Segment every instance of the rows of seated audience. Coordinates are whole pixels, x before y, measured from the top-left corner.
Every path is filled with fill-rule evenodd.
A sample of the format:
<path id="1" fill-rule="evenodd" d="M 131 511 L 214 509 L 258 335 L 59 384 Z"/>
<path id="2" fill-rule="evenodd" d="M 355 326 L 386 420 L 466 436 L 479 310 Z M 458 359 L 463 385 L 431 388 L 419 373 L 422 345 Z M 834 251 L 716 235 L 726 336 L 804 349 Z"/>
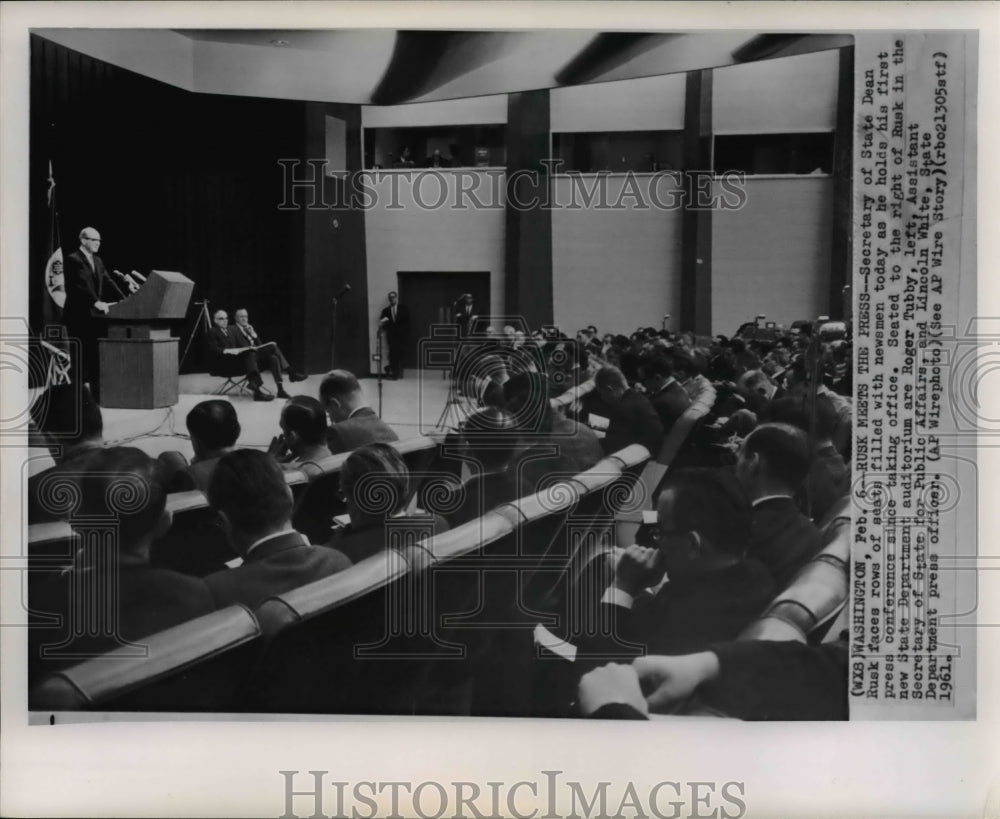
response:
<path id="1" fill-rule="evenodd" d="M 585 604 L 602 627 L 578 628 L 566 620 L 551 635 L 577 658 L 571 673 L 543 679 L 566 703 L 566 713 L 635 718 L 688 701 L 695 692 L 717 710 L 742 718 L 843 718 L 846 714 L 846 643 L 841 639 L 819 645 L 736 641 L 827 545 L 819 525 L 850 492 L 850 341 L 844 324 L 798 322 L 787 331 L 751 322 L 730 339 L 642 328 L 629 336 L 600 333 L 591 325 L 570 338 L 555 330 L 484 332 L 455 362 L 454 382 L 466 412 L 462 423 L 441 436 L 424 467 L 411 470 L 404 457 L 406 442 L 370 408 L 356 376 L 338 369 L 323 377 L 316 396 L 294 395 L 281 409 L 279 427 L 266 450 L 239 447 L 241 428 L 237 404 L 220 398 L 201 401 L 185 417 L 193 458 L 172 451 L 153 458 L 135 447 L 104 445 L 100 406 L 73 385 L 50 387 L 32 410 L 37 432 L 51 449 L 55 465 L 28 480 L 29 524 L 63 520 L 78 528 L 100 519 L 117 521 L 117 538 L 88 538 L 60 571 L 38 571 L 30 577 L 30 684 L 95 654 L 128 647 L 157 632 L 237 603 L 253 611 L 269 599 L 346 571 L 403 543 L 436 537 L 474 522 L 488 512 L 586 472 L 607 457 L 639 443 L 656 463 L 672 439 L 683 439 L 647 505 L 651 511 L 630 542 L 610 542 L 604 553 L 610 568 Z M 223 559 L 211 566 L 161 558 L 185 537 L 171 519 L 171 498 L 199 497 Z M 103 582 L 117 583 L 117 609 L 86 595 Z M 520 635 L 489 643 L 496 652 L 516 651 Z M 318 491 L 319 524 L 305 526 L 304 498 L 316 508 Z"/>

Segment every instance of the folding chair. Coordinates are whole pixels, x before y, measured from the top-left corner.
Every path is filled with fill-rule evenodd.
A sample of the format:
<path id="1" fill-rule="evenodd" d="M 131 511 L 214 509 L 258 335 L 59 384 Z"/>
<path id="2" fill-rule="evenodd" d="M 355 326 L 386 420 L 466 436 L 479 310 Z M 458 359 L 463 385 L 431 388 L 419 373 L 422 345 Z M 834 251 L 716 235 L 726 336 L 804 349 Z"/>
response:
<path id="1" fill-rule="evenodd" d="M 237 375 L 227 376 L 214 373 L 211 375 L 216 375 L 225 379 L 224 383 L 212 394 L 220 396 L 227 395 L 235 390 L 240 395 L 252 395 L 252 391 L 249 385 L 248 375 Z"/>

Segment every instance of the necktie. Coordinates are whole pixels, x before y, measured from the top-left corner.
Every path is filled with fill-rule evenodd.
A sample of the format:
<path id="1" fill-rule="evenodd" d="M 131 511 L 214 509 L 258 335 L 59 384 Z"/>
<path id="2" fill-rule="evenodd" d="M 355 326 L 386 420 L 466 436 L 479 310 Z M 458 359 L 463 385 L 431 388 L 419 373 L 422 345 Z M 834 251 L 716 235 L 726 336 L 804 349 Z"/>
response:
<path id="1" fill-rule="evenodd" d="M 391 315 L 393 323 L 395 323 L 396 319 L 396 309 L 394 305 L 391 310 Z"/>

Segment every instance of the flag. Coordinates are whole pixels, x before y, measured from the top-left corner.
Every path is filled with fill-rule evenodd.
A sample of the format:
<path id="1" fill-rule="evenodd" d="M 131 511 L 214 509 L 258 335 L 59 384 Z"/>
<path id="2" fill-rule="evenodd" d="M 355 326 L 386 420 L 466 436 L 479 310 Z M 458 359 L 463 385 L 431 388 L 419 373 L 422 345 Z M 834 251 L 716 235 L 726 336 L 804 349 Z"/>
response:
<path id="1" fill-rule="evenodd" d="M 49 228 L 46 255 L 46 264 L 44 273 L 45 291 L 43 298 L 43 322 L 46 326 L 60 323 L 66 296 L 63 267 L 63 255 L 61 251 L 55 193 L 56 186 L 50 159 L 48 181 L 47 204 Z"/>

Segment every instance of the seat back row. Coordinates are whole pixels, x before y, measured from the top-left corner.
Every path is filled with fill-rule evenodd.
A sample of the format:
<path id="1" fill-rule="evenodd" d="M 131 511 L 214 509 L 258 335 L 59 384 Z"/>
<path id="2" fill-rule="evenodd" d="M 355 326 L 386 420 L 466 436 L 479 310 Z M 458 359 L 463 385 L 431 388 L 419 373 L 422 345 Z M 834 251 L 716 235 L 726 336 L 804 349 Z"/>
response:
<path id="1" fill-rule="evenodd" d="M 436 678 L 434 670 L 471 654 L 468 646 L 450 639 L 462 628 L 488 632 L 498 624 L 477 619 L 477 610 L 448 609 L 444 602 L 463 604 L 482 595 L 479 582 L 457 582 L 483 579 L 489 564 L 495 569 L 512 556 L 509 566 L 528 576 L 547 561 L 551 569 L 564 568 L 572 555 L 554 543 L 572 512 L 615 485 L 625 471 L 649 457 L 644 448 L 635 446 L 609 457 L 590 470 L 529 497 L 502 506 L 461 527 L 399 550 L 386 550 L 338 574 L 265 601 L 253 615 L 241 606 L 223 610 L 149 637 L 147 658 L 137 659 L 117 652 L 76 665 L 44 680 L 34 691 L 33 707 L 45 709 L 167 710 L 176 711 L 220 710 L 403 713 L 419 708 L 421 695 Z M 523 530 L 548 524 L 551 539 L 535 554 L 524 548 Z M 448 599 L 449 583 L 461 593 Z M 506 599 L 503 606 L 513 609 L 517 601 Z M 603 517 L 610 522 L 613 507 Z"/>

